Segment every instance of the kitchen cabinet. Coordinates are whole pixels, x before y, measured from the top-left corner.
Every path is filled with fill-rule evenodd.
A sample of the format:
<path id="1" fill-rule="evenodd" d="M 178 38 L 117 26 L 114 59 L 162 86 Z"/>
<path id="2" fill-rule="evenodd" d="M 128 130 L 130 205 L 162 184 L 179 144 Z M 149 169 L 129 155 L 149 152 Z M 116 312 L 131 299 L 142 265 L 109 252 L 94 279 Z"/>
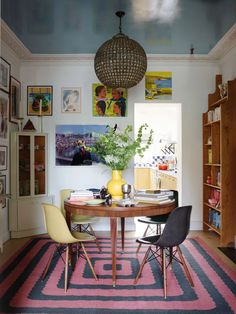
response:
<path id="1" fill-rule="evenodd" d="M 13 238 L 28 236 L 45 232 L 41 203 L 45 202 L 49 203 L 53 203 L 53 197 L 48 195 L 47 186 L 47 134 L 42 134 L 34 132 L 13 132 L 11 135 L 11 198 L 9 201 L 9 225 L 12 239 Z"/>
<path id="2" fill-rule="evenodd" d="M 177 179 L 175 175 L 168 171 L 161 171 L 155 168 L 135 168 L 135 189 L 170 189 L 177 190 Z"/>
<path id="3" fill-rule="evenodd" d="M 236 218 L 235 201 L 236 171 L 235 155 L 236 141 L 236 123 L 236 79 L 227 82 L 228 90 L 226 95 L 220 95 L 219 85 L 222 84 L 222 76 L 217 74 L 215 92 L 208 95 L 208 111 L 203 114 L 203 229 L 206 231 L 211 230 L 220 236 L 220 242 L 222 246 L 227 246 L 234 241 L 234 235 L 236 235 Z"/>

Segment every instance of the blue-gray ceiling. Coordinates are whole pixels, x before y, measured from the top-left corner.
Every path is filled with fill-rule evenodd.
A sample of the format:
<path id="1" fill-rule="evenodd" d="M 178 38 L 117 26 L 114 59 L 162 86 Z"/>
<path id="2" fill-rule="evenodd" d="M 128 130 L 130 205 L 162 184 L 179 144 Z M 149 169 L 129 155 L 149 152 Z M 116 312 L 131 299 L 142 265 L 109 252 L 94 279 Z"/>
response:
<path id="1" fill-rule="evenodd" d="M 1 0 L 1 17 L 24 44 L 32 53 L 57 54 L 90 53 L 94 53 L 103 42 L 109 39 L 119 31 L 119 20 L 114 13 L 119 10 L 124 10 L 126 14 L 122 21 L 122 31 L 131 38 L 137 40 L 145 49 L 146 53 L 169 54 L 188 54 L 192 45 L 195 54 L 207 54 L 230 28 L 236 21 L 236 0 Z"/>

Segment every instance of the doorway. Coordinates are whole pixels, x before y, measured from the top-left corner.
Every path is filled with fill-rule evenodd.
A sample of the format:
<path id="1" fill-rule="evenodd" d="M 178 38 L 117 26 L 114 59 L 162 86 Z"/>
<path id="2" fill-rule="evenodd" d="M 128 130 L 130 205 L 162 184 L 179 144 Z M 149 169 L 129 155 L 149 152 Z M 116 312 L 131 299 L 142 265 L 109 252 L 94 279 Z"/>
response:
<path id="1" fill-rule="evenodd" d="M 136 155 L 134 159 L 134 183 L 135 189 L 151 189 L 151 190 L 163 188 L 164 189 L 174 189 L 178 190 L 179 196 L 179 202 L 181 205 L 182 179 L 182 138 L 181 103 L 135 103 L 134 110 L 134 132 L 136 137 L 139 128 L 142 124 L 147 123 L 149 127 L 148 130 L 153 129 L 153 143 L 145 153 L 143 158 Z M 149 136 L 147 132 L 147 137 L 144 133 L 144 141 Z"/>

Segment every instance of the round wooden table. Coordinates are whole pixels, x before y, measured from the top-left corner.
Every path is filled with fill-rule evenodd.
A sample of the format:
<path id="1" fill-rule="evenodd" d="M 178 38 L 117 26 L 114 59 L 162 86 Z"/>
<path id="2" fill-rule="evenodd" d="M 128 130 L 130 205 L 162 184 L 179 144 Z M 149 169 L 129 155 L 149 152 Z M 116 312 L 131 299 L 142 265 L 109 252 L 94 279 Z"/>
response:
<path id="1" fill-rule="evenodd" d="M 140 203 L 132 207 L 121 207 L 114 203 L 110 206 L 102 204 L 102 205 L 91 206 L 87 205 L 82 205 L 78 203 L 74 202 L 70 202 L 69 200 L 64 200 L 64 206 L 66 213 L 66 220 L 69 227 L 71 223 L 71 214 L 77 213 L 77 214 L 94 216 L 101 217 L 110 217 L 110 232 L 112 248 L 112 283 L 114 287 L 116 284 L 116 254 L 117 232 L 117 219 L 121 217 L 122 243 L 122 250 L 124 250 L 124 232 L 125 218 L 128 217 L 151 216 L 166 214 L 172 211 L 176 206 L 175 201 L 170 201 L 169 203 L 161 204 L 148 204 Z"/>

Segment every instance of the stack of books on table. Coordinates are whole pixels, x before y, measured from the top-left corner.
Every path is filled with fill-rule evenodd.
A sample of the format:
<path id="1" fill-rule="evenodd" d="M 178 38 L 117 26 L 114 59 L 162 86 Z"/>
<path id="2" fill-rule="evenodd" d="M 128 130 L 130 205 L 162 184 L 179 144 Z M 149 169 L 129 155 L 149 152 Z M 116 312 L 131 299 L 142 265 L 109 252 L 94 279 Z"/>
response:
<path id="1" fill-rule="evenodd" d="M 92 191 L 86 190 L 76 190 L 71 192 L 69 200 L 73 202 L 85 202 L 89 200 L 94 199 L 94 196 Z"/>
<path id="2" fill-rule="evenodd" d="M 168 203 L 175 202 L 175 200 L 174 191 L 170 190 L 137 190 L 134 194 L 134 199 L 136 202 L 145 203 L 163 204 Z"/>

